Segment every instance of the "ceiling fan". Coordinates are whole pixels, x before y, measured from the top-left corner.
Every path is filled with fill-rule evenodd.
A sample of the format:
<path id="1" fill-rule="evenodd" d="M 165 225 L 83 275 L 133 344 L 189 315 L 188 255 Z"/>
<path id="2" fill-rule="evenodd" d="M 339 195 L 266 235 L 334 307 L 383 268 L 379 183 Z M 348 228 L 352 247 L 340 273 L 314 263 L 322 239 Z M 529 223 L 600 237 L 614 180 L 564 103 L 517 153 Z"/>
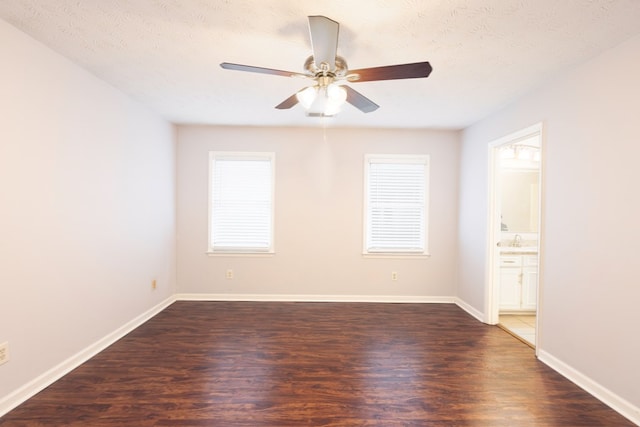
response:
<path id="1" fill-rule="evenodd" d="M 314 81 L 313 85 L 304 88 L 288 98 L 274 108 L 281 109 L 289 109 L 299 103 L 303 105 L 309 116 L 324 117 L 332 116 L 339 112 L 341 106 L 346 101 L 365 113 L 373 112 L 380 107 L 359 92 L 344 84 L 344 82 L 355 83 L 359 82 L 428 77 L 432 70 L 429 62 L 422 62 L 349 70 L 345 59 L 337 55 L 337 47 L 339 28 L 339 23 L 323 16 L 308 16 L 311 40 L 312 54 L 304 63 L 304 73 L 223 62 L 220 66 L 226 69 L 276 75 L 290 77 L 300 77 Z"/>

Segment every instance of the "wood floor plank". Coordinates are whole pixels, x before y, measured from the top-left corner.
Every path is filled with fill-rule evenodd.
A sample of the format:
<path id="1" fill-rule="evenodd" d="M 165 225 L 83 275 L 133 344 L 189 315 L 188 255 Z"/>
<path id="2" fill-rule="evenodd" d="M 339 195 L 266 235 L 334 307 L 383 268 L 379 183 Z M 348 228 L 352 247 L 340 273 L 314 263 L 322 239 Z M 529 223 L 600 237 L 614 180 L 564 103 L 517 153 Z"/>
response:
<path id="1" fill-rule="evenodd" d="M 536 359 L 533 350 L 497 327 L 483 325 L 452 304 L 294 303 L 238 302 L 176 302 L 145 324 L 0 419 L 0 426 L 394 426 L 633 426 L 632 423 Z"/>

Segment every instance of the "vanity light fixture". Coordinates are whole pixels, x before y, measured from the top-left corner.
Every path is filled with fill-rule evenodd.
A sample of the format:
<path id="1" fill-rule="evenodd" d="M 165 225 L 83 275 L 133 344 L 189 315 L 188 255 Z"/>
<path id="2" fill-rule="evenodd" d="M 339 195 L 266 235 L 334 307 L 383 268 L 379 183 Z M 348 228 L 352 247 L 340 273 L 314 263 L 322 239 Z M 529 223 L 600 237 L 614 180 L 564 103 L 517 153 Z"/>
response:
<path id="1" fill-rule="evenodd" d="M 501 158 L 511 160 L 533 161 L 537 162 L 540 161 L 540 151 L 538 147 L 536 147 L 525 145 L 516 144 L 507 147 L 501 148 L 500 153 Z"/>
<path id="2" fill-rule="evenodd" d="M 500 150 L 500 157 L 503 159 L 514 159 L 515 157 L 515 150 L 511 147 L 505 147 Z"/>
<path id="3" fill-rule="evenodd" d="M 516 150 L 516 155 L 517 159 L 522 160 L 531 160 L 532 158 L 532 151 L 530 148 L 523 146 L 518 147 L 517 145 Z"/>

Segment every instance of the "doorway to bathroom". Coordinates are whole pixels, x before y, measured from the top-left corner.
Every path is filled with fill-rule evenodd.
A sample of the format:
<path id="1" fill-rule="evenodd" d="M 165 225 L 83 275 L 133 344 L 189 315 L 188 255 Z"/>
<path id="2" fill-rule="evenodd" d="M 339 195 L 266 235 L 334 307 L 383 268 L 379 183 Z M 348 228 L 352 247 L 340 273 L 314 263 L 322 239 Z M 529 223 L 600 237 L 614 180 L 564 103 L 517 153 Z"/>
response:
<path id="1" fill-rule="evenodd" d="M 542 165 L 541 146 L 542 124 L 537 124 L 494 141 L 489 146 L 490 169 L 489 190 L 489 271 L 487 283 L 486 303 L 487 323 L 496 324 L 528 345 L 535 348 L 538 334 L 538 312 L 541 209 L 541 177 Z"/>

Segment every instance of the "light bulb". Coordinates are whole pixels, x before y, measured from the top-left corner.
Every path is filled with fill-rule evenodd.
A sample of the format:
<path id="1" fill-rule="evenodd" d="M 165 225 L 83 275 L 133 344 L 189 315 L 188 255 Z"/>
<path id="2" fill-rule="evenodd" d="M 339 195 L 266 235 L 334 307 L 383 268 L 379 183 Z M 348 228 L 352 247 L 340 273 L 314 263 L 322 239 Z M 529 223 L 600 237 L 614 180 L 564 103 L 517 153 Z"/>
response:
<path id="1" fill-rule="evenodd" d="M 532 154 L 530 150 L 526 147 L 520 147 L 517 154 L 517 159 L 520 160 L 530 160 L 532 156 L 530 155 Z"/>
<path id="2" fill-rule="evenodd" d="M 505 147 L 507 148 L 503 148 L 500 150 L 501 158 L 504 159 L 511 159 L 515 158 L 515 154 L 513 148 L 509 147 Z"/>

